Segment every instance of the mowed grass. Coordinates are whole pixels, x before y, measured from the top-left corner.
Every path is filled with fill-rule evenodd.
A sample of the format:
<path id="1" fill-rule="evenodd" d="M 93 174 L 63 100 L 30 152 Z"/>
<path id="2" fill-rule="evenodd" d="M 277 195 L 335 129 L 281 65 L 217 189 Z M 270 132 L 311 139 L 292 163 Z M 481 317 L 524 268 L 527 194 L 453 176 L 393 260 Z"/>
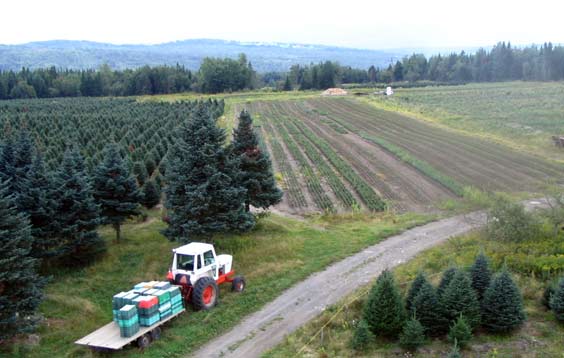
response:
<path id="1" fill-rule="evenodd" d="M 256 310 L 277 296 L 288 287 L 332 263 L 400 231 L 431 220 L 431 216 L 409 214 L 398 216 L 384 213 L 377 215 L 316 216 L 302 221 L 274 215 L 262 219 L 253 231 L 240 235 L 223 235 L 214 239 L 217 252 L 234 254 L 234 269 L 247 278 L 247 289 L 241 294 L 231 293 L 229 285 L 222 286 L 219 306 L 208 312 L 188 312 L 170 322 L 164 331 L 162 339 L 143 352 L 144 357 L 176 357 L 185 355 L 236 324 L 246 315 Z M 115 293 L 130 289 L 136 282 L 164 279 L 171 260 L 171 249 L 181 244 L 170 242 L 159 233 L 166 225 L 159 219 L 160 213 L 153 211 L 148 222 L 127 224 L 123 229 L 124 241 L 118 244 L 113 241 L 113 232 L 108 228 L 102 228 L 101 233 L 109 245 L 108 253 L 96 263 L 86 269 L 70 271 L 53 276 L 46 290 L 46 299 L 40 309 L 46 320 L 37 333 L 42 338 L 39 345 L 30 347 L 22 344 L 0 350 L 0 354 L 12 357 L 87 357 L 96 355 L 72 342 L 111 321 L 111 298 Z M 141 351 L 132 346 L 113 354 L 113 358 L 137 356 Z"/>
<path id="2" fill-rule="evenodd" d="M 401 112 L 475 135 L 504 143 L 517 149 L 536 153 L 564 163 L 564 150 L 555 147 L 551 139 L 551 135 L 564 135 L 564 82 L 507 82 L 505 83 L 485 83 L 456 86 L 445 86 L 418 88 L 400 88 L 390 97 L 378 96 L 370 97 L 367 101 L 381 108 Z"/>
<path id="3" fill-rule="evenodd" d="M 461 352 L 463 357 L 494 357 L 498 358 L 527 357 L 562 357 L 564 344 L 564 326 L 556 321 L 552 312 L 546 310 L 541 303 L 542 294 L 551 277 L 558 277 L 557 273 L 547 274 L 553 270 L 562 272 L 562 262 L 557 266 L 545 265 L 544 261 L 559 261 L 564 253 L 563 237 L 547 237 L 533 242 L 502 244 L 486 240 L 480 232 L 474 232 L 467 235 L 451 239 L 446 243 L 425 251 L 412 260 L 398 267 L 394 271 L 396 280 L 405 295 L 412 281 L 421 269 L 436 286 L 440 280 L 442 272 L 452 264 L 467 269 L 482 249 L 490 257 L 496 270 L 500 269 L 505 262 L 523 293 L 526 314 L 528 318 L 524 325 L 514 333 L 506 335 L 494 335 L 479 331 L 475 333 L 469 347 Z M 269 358 L 302 357 L 445 357 L 452 347 L 444 338 L 431 340 L 415 354 L 408 354 L 394 342 L 378 339 L 369 345 L 365 352 L 355 352 L 350 348 L 349 343 L 354 331 L 354 327 L 361 317 L 364 303 L 371 285 L 367 285 L 343 300 L 338 304 L 329 308 L 321 315 L 286 338 L 284 342 L 263 356 Z"/>

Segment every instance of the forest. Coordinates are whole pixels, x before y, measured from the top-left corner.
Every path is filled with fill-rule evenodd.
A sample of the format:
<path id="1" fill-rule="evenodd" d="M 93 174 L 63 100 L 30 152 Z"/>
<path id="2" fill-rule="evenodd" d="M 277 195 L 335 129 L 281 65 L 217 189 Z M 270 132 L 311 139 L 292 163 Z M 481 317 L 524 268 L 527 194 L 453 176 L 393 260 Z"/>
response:
<path id="1" fill-rule="evenodd" d="M 277 90 L 301 90 L 324 89 L 350 83 L 371 85 L 398 82 L 409 82 L 428 81 L 440 83 L 490 82 L 520 80 L 529 81 L 555 81 L 564 79 L 564 47 L 546 43 L 541 46 L 512 47 L 510 43 L 500 42 L 490 50 L 480 49 L 472 54 L 463 52 L 446 55 L 435 55 L 428 58 L 421 54 L 413 54 L 384 68 L 371 66 L 367 69 L 359 69 L 341 65 L 336 62 L 328 61 L 307 65 L 292 65 L 288 72 L 275 72 L 257 73 L 245 54 L 240 54 L 238 59 L 224 58 L 204 58 L 198 71 L 192 71 L 180 65 L 172 66 L 144 66 L 136 69 L 114 70 L 106 64 L 95 70 L 74 70 L 51 68 L 30 70 L 24 67 L 20 72 L 8 71 L 0 72 L 0 99 L 43 98 L 89 96 L 123 96 L 165 94 L 192 91 L 200 93 L 219 93 L 266 88 Z"/>

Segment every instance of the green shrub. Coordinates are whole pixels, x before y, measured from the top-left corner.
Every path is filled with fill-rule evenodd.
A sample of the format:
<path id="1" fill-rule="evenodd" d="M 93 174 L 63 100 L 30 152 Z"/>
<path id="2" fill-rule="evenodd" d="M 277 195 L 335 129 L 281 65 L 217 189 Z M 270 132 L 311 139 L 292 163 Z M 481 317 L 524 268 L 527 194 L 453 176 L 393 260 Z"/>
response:
<path id="1" fill-rule="evenodd" d="M 447 337 L 448 341 L 463 348 L 465 347 L 472 338 L 472 330 L 470 326 L 462 314 L 458 318 L 450 328 Z"/>
<path id="2" fill-rule="evenodd" d="M 397 338 L 403 327 L 406 317 L 405 307 L 401 296 L 391 271 L 385 270 L 378 278 L 370 293 L 364 309 L 364 317 L 374 335 L 392 338 Z"/>
<path id="3" fill-rule="evenodd" d="M 483 325 L 488 331 L 495 332 L 508 332 L 518 327 L 525 321 L 526 317 L 523 307 L 523 302 L 521 293 L 508 271 L 505 269 L 494 278 L 484 295 L 483 305 Z"/>
<path id="4" fill-rule="evenodd" d="M 457 271 L 440 298 L 440 301 L 444 317 L 450 322 L 454 321 L 462 314 L 472 329 L 474 329 L 480 325 L 480 306 L 474 290 L 471 285 L 471 280 L 465 272 L 461 271 Z"/>
<path id="5" fill-rule="evenodd" d="M 360 320 L 355 330 L 352 338 L 350 344 L 351 348 L 358 351 L 364 351 L 370 342 L 374 340 L 374 336 L 370 329 L 368 323 L 364 320 Z"/>
<path id="6" fill-rule="evenodd" d="M 405 349 L 411 351 L 415 351 L 425 343 L 424 327 L 421 324 L 414 316 L 406 322 L 401 333 L 399 341 L 400 346 Z"/>
<path id="7" fill-rule="evenodd" d="M 530 240 L 538 235 L 540 230 L 539 224 L 533 214 L 526 212 L 523 205 L 517 203 L 513 203 L 504 197 L 500 197 L 495 202 L 493 206 L 488 213 L 487 235 L 489 239 L 510 242 L 517 242 Z"/>
<path id="8" fill-rule="evenodd" d="M 564 323 L 564 276 L 558 284 L 554 293 L 551 297 L 550 304 L 551 309 L 554 311 L 557 320 Z"/>

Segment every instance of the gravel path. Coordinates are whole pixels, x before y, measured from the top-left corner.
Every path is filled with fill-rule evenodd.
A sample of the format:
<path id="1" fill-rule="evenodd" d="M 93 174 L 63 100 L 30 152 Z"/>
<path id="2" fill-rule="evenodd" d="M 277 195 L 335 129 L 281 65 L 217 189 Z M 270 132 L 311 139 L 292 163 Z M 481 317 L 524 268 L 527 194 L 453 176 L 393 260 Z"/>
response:
<path id="1" fill-rule="evenodd" d="M 277 345 L 286 336 L 319 314 L 328 306 L 336 303 L 361 286 L 367 284 L 377 277 L 384 269 L 394 267 L 409 260 L 422 251 L 444 242 L 451 237 L 463 234 L 484 224 L 487 217 L 481 211 L 470 214 L 452 217 L 414 228 L 403 233 L 389 238 L 358 253 L 332 265 L 323 271 L 316 273 L 286 291 L 259 311 L 249 316 L 231 330 L 211 341 L 194 354 L 195 357 L 242 357 L 246 358 L 259 357 L 261 353 Z M 541 201 L 531 201 L 524 203 L 529 209 L 541 205 Z"/>

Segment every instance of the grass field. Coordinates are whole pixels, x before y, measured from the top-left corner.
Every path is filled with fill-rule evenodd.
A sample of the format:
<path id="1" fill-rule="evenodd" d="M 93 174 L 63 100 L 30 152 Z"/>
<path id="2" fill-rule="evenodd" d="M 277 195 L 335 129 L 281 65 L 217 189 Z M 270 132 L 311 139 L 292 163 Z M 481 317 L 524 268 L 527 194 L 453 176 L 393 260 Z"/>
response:
<path id="1" fill-rule="evenodd" d="M 528 358 L 536 357 L 561 358 L 564 345 L 564 326 L 556 322 L 553 313 L 545 309 L 541 303 L 541 296 L 550 276 L 546 274 L 545 260 L 556 260 L 564 254 L 564 247 L 562 237 L 547 237 L 543 240 L 519 244 L 501 245 L 497 242 L 488 241 L 478 231 L 465 236 L 451 239 L 447 243 L 424 252 L 412 260 L 394 270 L 396 279 L 405 295 L 411 282 L 420 270 L 426 273 L 435 285 L 439 282 L 441 272 L 451 265 L 466 267 L 470 266 L 479 251 L 483 249 L 491 258 L 495 268 L 499 269 L 505 262 L 513 273 L 523 293 L 526 313 L 528 318 L 523 327 L 509 335 L 493 335 L 478 331 L 467 349 L 462 351 L 463 357 Z M 336 305 L 327 309 L 324 313 L 285 339 L 283 343 L 263 355 L 268 358 L 297 357 L 415 357 L 427 357 L 442 358 L 451 350 L 450 344 L 443 339 L 435 339 L 430 341 L 415 354 L 408 354 L 391 341 L 377 340 L 369 345 L 366 352 L 355 352 L 348 346 L 354 330 L 354 323 L 360 319 L 363 306 L 370 286 L 366 286 Z M 564 266 L 564 262 L 559 262 L 560 271 Z"/>
<path id="2" fill-rule="evenodd" d="M 384 214 L 370 216 L 355 214 L 342 216 L 320 217 L 301 221 L 273 215 L 262 220 L 252 232 L 242 235 L 226 235 L 216 238 L 215 243 L 217 252 L 234 254 L 235 269 L 246 277 L 248 285 L 244 294 L 232 294 L 228 287 L 221 290 L 220 305 L 209 312 L 190 312 L 172 321 L 163 332 L 163 339 L 144 352 L 144 357 L 177 357 L 188 353 L 205 342 L 231 327 L 247 314 L 256 310 L 274 298 L 283 290 L 328 265 L 384 238 L 405 229 L 429 221 L 432 216 L 408 214 L 400 216 Z M 167 241 L 159 232 L 166 225 L 159 219 L 159 212 L 153 211 L 149 221 L 144 223 L 130 223 L 123 228 L 124 242 L 117 244 L 112 242 L 113 232 L 107 228 L 100 230 L 110 247 L 108 254 L 101 260 L 86 269 L 57 274 L 52 279 L 46 290 L 46 299 L 40 309 L 46 320 L 37 333 L 41 338 L 39 346 L 29 347 L 23 344 L 17 345 L 10 351 L 0 351 L 0 355 L 12 357 L 80 357 L 93 355 L 88 350 L 72 344 L 76 340 L 112 320 L 111 299 L 113 294 L 131 287 L 134 283 L 155 279 L 164 279 L 169 263 L 172 248 L 181 245 Z M 113 357 L 135 356 L 140 352 L 135 348 L 129 348 L 120 353 L 114 353 Z"/>
<path id="3" fill-rule="evenodd" d="M 472 84 L 461 86 L 447 86 L 397 89 L 392 97 L 388 98 L 380 96 L 371 97 L 369 102 L 381 108 L 402 112 L 416 117 L 463 131 L 472 135 L 477 135 L 507 144 L 519 150 L 526 150 L 564 163 L 564 150 L 555 147 L 551 139 L 551 135 L 564 135 L 564 82 L 509 82 L 508 83 Z"/>

